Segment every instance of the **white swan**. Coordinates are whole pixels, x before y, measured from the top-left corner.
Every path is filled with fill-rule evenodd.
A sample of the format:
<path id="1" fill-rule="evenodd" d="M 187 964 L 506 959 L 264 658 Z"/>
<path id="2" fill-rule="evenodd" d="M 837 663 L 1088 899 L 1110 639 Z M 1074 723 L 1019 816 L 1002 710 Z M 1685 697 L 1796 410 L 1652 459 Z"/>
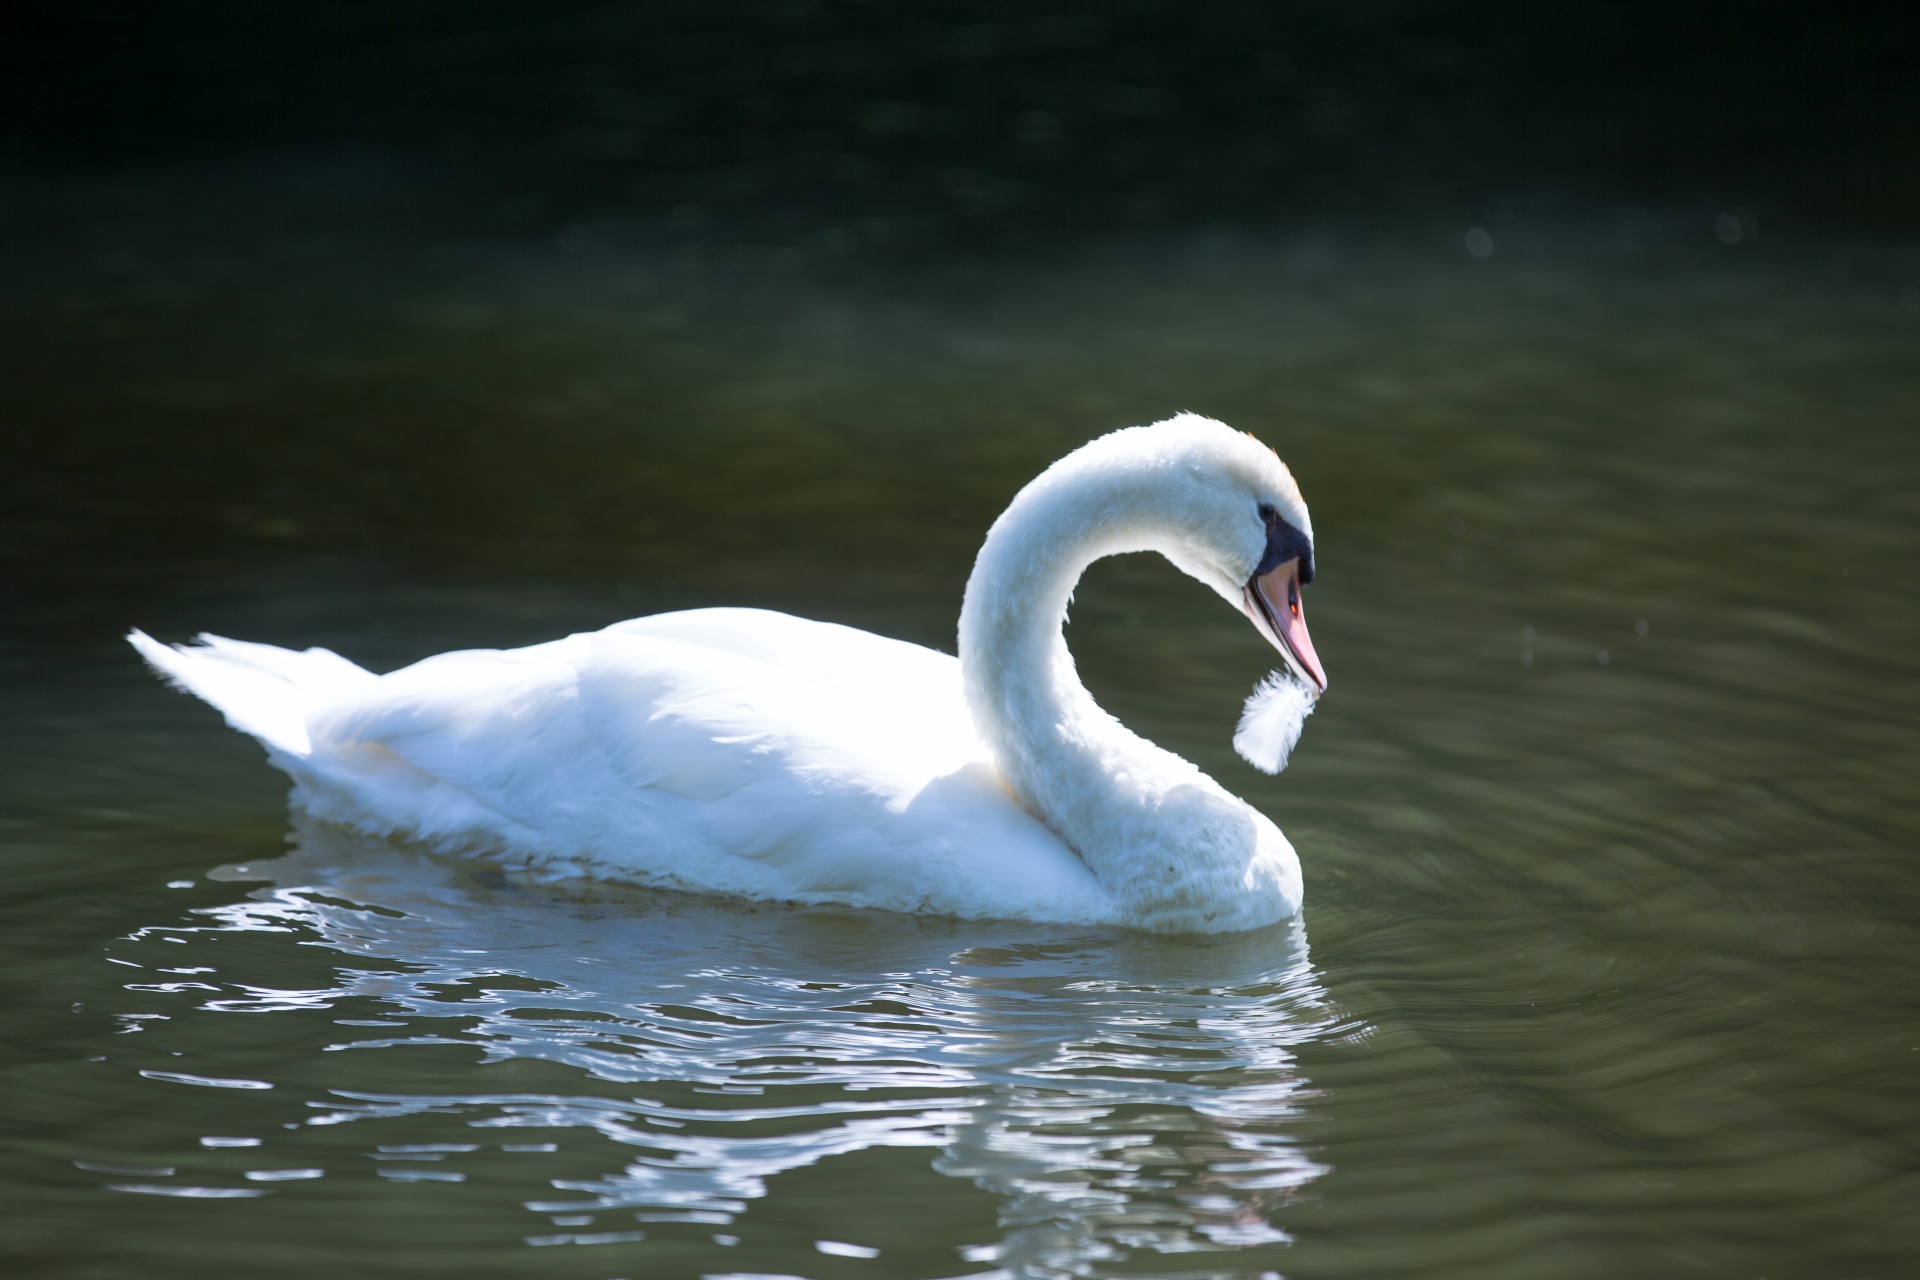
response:
<path id="1" fill-rule="evenodd" d="M 1280 767 L 1324 674 L 1303 623 L 1298 592 L 1314 571 L 1310 520 L 1292 475 L 1268 447 L 1215 421 L 1188 415 L 1103 436 L 1062 459 L 1025 487 L 991 528 L 968 583 L 959 625 L 959 658 L 841 626 L 752 609 L 704 609 L 643 618 L 521 650 L 449 652 L 379 677 L 324 649 L 289 650 L 204 635 L 197 646 L 168 647 L 135 630 L 128 638 L 163 675 L 216 706 L 295 780 L 291 800 L 325 822 L 494 855 L 533 871 L 801 903 L 835 903 L 955 916 L 1120 925 L 1166 932 L 1223 932 L 1267 925 L 1295 914 L 1303 893 L 1296 854 L 1275 825 L 1185 760 L 1136 736 L 1099 708 L 1079 681 L 1061 630 L 1071 593 L 1087 565 L 1106 555 L 1153 549 L 1248 613 L 1292 670 L 1251 699 L 1235 745 L 1270 772 Z"/>

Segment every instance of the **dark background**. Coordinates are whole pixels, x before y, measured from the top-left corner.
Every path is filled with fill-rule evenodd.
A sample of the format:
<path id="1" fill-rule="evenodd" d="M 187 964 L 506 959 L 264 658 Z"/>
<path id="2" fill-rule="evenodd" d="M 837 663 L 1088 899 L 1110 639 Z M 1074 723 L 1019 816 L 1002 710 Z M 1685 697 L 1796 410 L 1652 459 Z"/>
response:
<path id="1" fill-rule="evenodd" d="M 1800 225 L 1903 232 L 1920 220 L 1920 28 L 1914 6 L 1707 2 L 1418 3 L 1407 0 L 1240 4 L 1118 0 L 1102 4 L 765 0 L 557 3 L 552 0 L 257 0 L 252 3 L 77 3 L 16 20 L 0 51 L 1 154 L 16 174 L 40 178 L 299 155 L 373 157 L 459 180 L 459 212 L 485 223 L 550 229 L 584 217 L 653 217 L 682 234 L 833 235 L 841 242 L 945 243 L 955 236 L 993 241 L 1072 231 L 1457 211 L 1499 196 L 1549 195 L 1583 201 L 1735 200 Z"/>
<path id="2" fill-rule="evenodd" d="M 1067 349 L 1126 351 L 1124 272 L 1055 307 L 1059 367 L 1023 315 L 1078 246 L 1111 246 L 1129 269 L 1230 243 L 1201 272 L 1245 278 L 1267 244 L 1335 240 L 1354 271 L 1375 245 L 1411 245 L 1409 261 L 1469 262 L 1463 232 L 1499 238 L 1487 269 L 1519 290 L 1440 309 L 1444 329 L 1522 302 L 1521 265 L 1573 264 L 1596 281 L 1778 264 L 1920 310 L 1912 248 L 1920 204 L 1920 7 L 1697 3 L 1008 3 L 434 0 L 76 3 L 13 19 L 0 58 L 0 570 L 69 600 L 83 559 L 111 577 L 99 633 L 118 634 L 128 565 L 345 548 L 656 581 L 663 546 L 756 549 L 841 518 L 847 553 L 923 567 L 937 544 L 957 586 L 984 525 L 1033 470 L 1095 432 L 1191 406 L 1263 420 L 1211 377 L 1075 365 Z M 1020 334 L 1029 383 L 952 345 L 965 328 Z M 1331 287 L 1338 296 L 1430 296 L 1385 269 Z M 1350 403 L 1336 368 L 1317 366 L 1322 390 L 1288 411 L 1296 422 Z M 794 490 L 792 511 L 764 507 L 795 469 L 859 485 Z M 1329 458 L 1307 458 L 1323 513 L 1337 511 Z M 1213 323 L 1203 306 L 1186 321 L 1142 315 L 1157 332 Z M 1295 387 L 1285 370 L 1261 366 L 1259 387 Z M 1632 338 L 1596 322 L 1581 342 Z M 1727 285 L 1760 297 L 1774 275 Z M 1230 349 L 1255 322 L 1208 338 Z M 1359 364 L 1399 357 L 1385 338 Z"/>

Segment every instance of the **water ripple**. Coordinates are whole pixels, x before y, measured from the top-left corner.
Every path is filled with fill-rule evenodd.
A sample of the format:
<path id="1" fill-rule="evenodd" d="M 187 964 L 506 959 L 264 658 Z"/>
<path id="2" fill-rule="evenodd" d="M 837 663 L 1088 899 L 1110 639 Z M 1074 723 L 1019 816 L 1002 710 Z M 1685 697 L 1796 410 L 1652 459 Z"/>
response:
<path id="1" fill-rule="evenodd" d="M 638 892 L 579 896 L 310 824 L 292 855 L 239 873 L 272 880 L 241 899 L 199 909 L 197 927 L 131 934 L 123 961 L 170 936 L 212 953 L 217 940 L 292 933 L 334 955 L 329 981 L 305 988 L 208 963 L 193 983 L 126 983 L 129 989 L 196 1000 L 198 1014 L 327 1015 L 322 1048 L 359 1063 L 354 1079 L 411 1079 L 411 1054 L 467 1051 L 474 1084 L 534 1069 L 560 1088 L 458 1090 L 326 1085 L 309 1095 L 299 1130 L 456 1137 L 481 1131 L 554 1137 L 553 1154 L 614 1149 L 522 1193 L 526 1212 L 588 1222 L 612 1214 L 711 1227 L 746 1218 L 777 1178 L 831 1160 L 903 1148 L 926 1149 L 935 1174 L 970 1183 L 996 1200 L 1001 1238 L 971 1248 L 1009 1276 L 1091 1274 L 1134 1255 L 1258 1250 L 1290 1240 L 1272 1216 L 1326 1172 L 1297 1133 L 1312 1091 L 1294 1059 L 1300 1044 L 1353 1031 L 1320 991 L 1298 923 L 1250 937 L 1178 943 L 1033 925 L 991 925 L 733 904 Z M 375 1158 L 419 1163 L 376 1167 L 390 1182 L 444 1182 L 538 1173 L 470 1142 L 380 1143 Z M 314 1166 L 246 1175 L 291 1195 L 326 1171 Z M 151 1079 L 260 1089 L 271 1084 L 147 1070 Z M 640 1232 L 605 1237 L 637 1245 Z M 542 1144 L 501 1143 L 525 1154 Z"/>

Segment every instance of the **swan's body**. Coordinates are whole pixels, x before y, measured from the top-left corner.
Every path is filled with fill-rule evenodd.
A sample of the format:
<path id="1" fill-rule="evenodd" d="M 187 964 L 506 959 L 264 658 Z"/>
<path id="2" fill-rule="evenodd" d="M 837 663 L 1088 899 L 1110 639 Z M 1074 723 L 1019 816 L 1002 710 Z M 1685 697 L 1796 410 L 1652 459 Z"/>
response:
<path id="1" fill-rule="evenodd" d="M 451 652 L 378 677 L 325 650 L 293 651 L 206 636 L 200 647 L 166 647 L 137 632 L 132 641 L 165 675 L 219 707 L 294 779 L 293 801 L 324 821 L 492 854 L 553 875 L 622 880 L 765 900 L 844 904 L 979 918 L 1018 918 L 1210 933 L 1255 927 L 1292 916 L 1302 898 L 1298 858 L 1276 826 L 1186 761 L 1133 735 L 1099 708 L 1079 683 L 1060 631 L 1067 601 L 1083 569 L 1100 556 L 1152 548 L 1250 610 L 1296 667 L 1323 685 L 1310 642 L 1255 597 L 1288 571 L 1311 578 L 1310 524 L 1290 475 L 1266 447 L 1205 418 L 1185 417 L 1104 437 L 1062 460 L 1026 488 L 992 529 L 969 583 L 960 625 L 960 658 L 835 625 L 752 609 L 708 609 L 643 618 L 522 650 Z"/>
<path id="2" fill-rule="evenodd" d="M 965 714 L 956 658 L 849 628 L 752 609 L 708 609 L 650 617 L 520 650 L 450 652 L 377 677 L 323 651 L 300 653 L 215 639 L 192 656 L 261 686 L 263 703 L 284 687 L 318 694 L 282 724 L 244 723 L 295 782 L 296 801 L 317 818 L 360 829 L 405 835 L 448 847 L 488 849 L 550 874 L 626 880 L 761 899 L 850 903 L 908 911 L 950 911 L 995 918 L 1098 919 L 1105 896 L 1086 866 L 1006 794 Z"/>

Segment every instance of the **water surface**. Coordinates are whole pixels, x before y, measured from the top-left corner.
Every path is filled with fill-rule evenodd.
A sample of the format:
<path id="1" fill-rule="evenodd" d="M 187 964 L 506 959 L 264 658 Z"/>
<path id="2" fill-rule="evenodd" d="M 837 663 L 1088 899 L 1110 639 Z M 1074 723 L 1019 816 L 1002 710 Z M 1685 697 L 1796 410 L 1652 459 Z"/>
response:
<path id="1" fill-rule="evenodd" d="M 1132 244 L 1062 260 L 824 278 L 780 273 L 766 254 L 693 259 L 637 238 L 462 247 L 295 213 L 159 215 L 120 196 L 9 222 L 7 614 L 0 624 L 0 846 L 8 1032 L 0 1054 L 6 1254 L 22 1274 L 630 1277 L 1902 1275 L 1920 1244 L 1917 803 L 1920 257 L 1893 248 L 1773 239 L 1727 247 L 1692 213 L 1520 222 L 1475 260 L 1454 227 Z M 1091 435 L 1188 408 L 1255 430 L 1292 462 L 1315 514 L 1322 573 L 1306 600 L 1332 683 L 1287 773 L 1267 780 L 1231 755 L 1233 717 L 1271 658 L 1245 622 L 1157 560 L 1099 565 L 1079 594 L 1069 636 L 1094 691 L 1130 725 L 1192 758 L 1277 818 L 1301 852 L 1309 896 L 1298 925 L 1237 938 L 1186 941 L 527 887 L 495 870 L 294 824 L 256 747 L 139 670 L 122 628 L 326 645 L 380 670 L 453 646 L 521 644 L 667 607 L 766 604 L 948 648 L 970 554 L 995 511 L 1039 466 Z"/>

